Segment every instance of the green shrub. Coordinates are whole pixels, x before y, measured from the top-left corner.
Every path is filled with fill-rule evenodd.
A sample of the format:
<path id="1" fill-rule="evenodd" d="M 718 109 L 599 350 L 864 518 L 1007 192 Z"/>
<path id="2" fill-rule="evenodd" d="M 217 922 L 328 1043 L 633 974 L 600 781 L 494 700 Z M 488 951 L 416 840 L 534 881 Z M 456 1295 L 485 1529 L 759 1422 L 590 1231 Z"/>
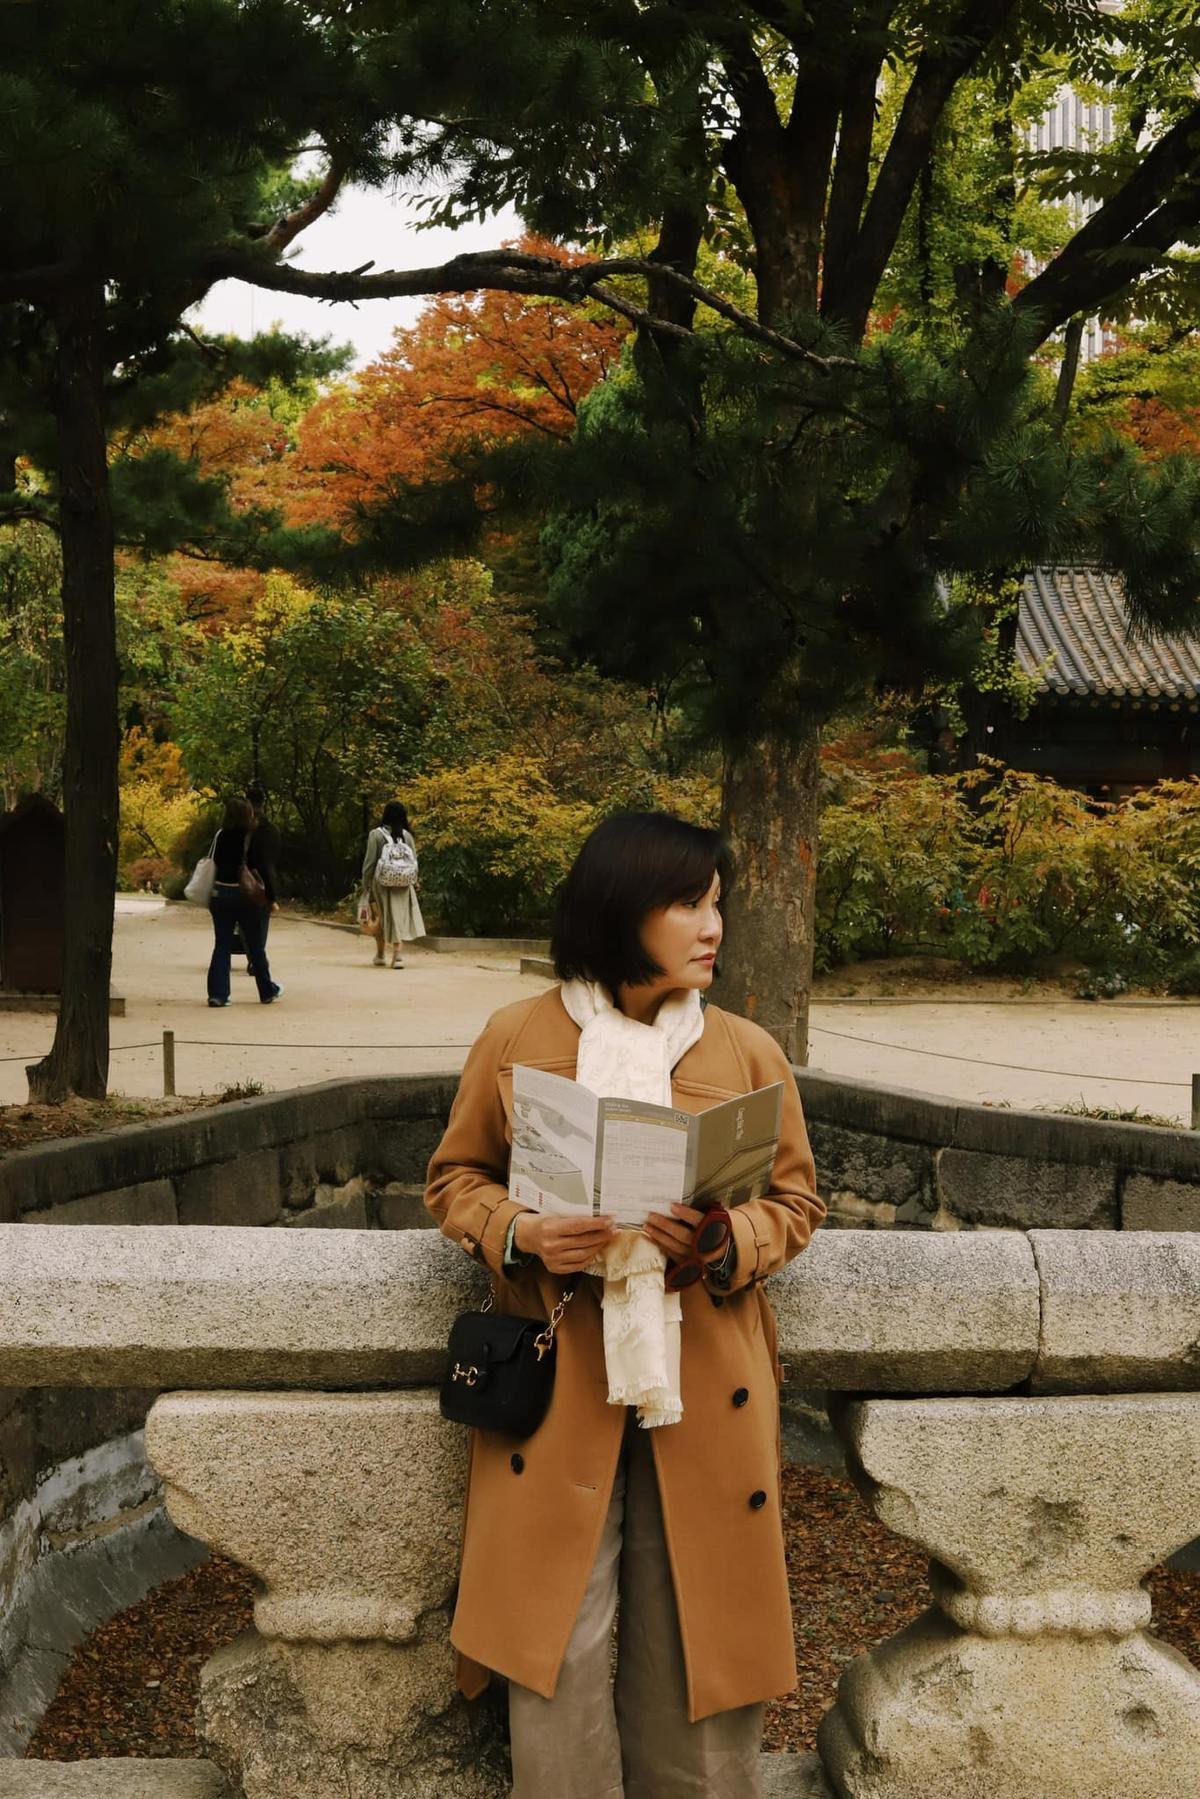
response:
<path id="1" fill-rule="evenodd" d="M 1200 952 L 1193 952 L 1180 959 L 1169 972 L 1167 978 L 1168 991 L 1173 995 L 1185 997 L 1200 996 Z"/>
<path id="2" fill-rule="evenodd" d="M 962 903 L 965 842 L 970 823 L 966 805 L 953 783 L 920 773 L 908 762 L 867 772 L 844 763 L 826 763 L 826 777 L 836 797 L 826 804 L 821 819 L 817 893 L 817 964 L 824 969 L 861 957 L 922 948 L 945 948 L 956 908 Z"/>
<path id="3" fill-rule="evenodd" d="M 1188 978 L 1180 957 L 1200 945 L 1200 780 L 1164 782 L 1109 806 L 1046 779 L 989 762 L 963 776 L 925 776 L 902 751 L 870 759 L 826 756 L 827 799 L 822 816 L 817 892 L 817 964 L 824 969 L 862 957 L 935 949 L 975 966 L 1025 970 L 1049 959 L 1073 961 L 1125 981 Z"/>
<path id="4" fill-rule="evenodd" d="M 545 765 L 536 757 L 514 754 L 422 776 L 406 784 L 406 799 L 418 836 L 422 906 L 441 919 L 449 932 L 470 935 L 507 934 L 519 928 L 544 929 L 552 909 L 553 896 L 597 816 L 595 807 L 561 801 L 552 790 Z"/>

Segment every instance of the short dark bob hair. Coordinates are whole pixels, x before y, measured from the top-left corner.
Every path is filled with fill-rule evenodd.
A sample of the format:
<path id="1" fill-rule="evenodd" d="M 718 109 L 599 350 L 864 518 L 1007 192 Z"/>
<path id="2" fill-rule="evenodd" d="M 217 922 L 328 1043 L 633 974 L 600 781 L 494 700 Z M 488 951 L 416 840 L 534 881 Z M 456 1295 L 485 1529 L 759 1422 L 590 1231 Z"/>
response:
<path id="1" fill-rule="evenodd" d="M 642 947 L 641 927 L 648 913 L 676 902 L 700 899 L 718 874 L 724 889 L 728 878 L 728 856 L 717 832 L 690 824 L 666 813 L 635 812 L 613 815 L 601 823 L 585 841 L 559 893 L 551 943 L 556 974 L 563 981 L 578 978 L 601 983 L 615 999 L 621 985 L 642 985 L 664 972 Z"/>

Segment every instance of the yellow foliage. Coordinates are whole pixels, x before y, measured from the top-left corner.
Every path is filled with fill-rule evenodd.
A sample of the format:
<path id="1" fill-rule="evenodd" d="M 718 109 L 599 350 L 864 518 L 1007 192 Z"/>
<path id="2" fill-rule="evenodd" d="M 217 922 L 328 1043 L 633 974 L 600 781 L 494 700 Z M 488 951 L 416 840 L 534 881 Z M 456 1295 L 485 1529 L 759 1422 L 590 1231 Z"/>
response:
<path id="1" fill-rule="evenodd" d="M 651 776 L 635 799 L 610 793 L 588 802 L 562 799 L 554 790 L 552 764 L 532 753 L 512 752 L 484 761 L 439 770 L 406 783 L 404 793 L 420 852 L 422 885 L 450 927 L 474 933 L 511 930 L 520 924 L 545 923 L 555 894 L 587 835 L 606 814 L 625 805 L 648 805 L 706 825 L 714 822 L 719 808 L 717 784 L 706 776 Z"/>
<path id="2" fill-rule="evenodd" d="M 143 781 L 155 785 L 164 793 L 180 793 L 190 785 L 179 746 L 172 741 L 158 742 L 140 726 L 134 726 L 125 733 L 120 755 L 120 778 L 123 786 L 132 781 Z"/>
<path id="3" fill-rule="evenodd" d="M 138 886 L 155 883 L 169 868 L 172 848 L 190 827 L 205 804 L 204 797 L 189 789 L 166 791 L 153 780 L 138 777 L 126 782 L 121 789 L 119 853 L 119 878 L 122 884 Z"/>

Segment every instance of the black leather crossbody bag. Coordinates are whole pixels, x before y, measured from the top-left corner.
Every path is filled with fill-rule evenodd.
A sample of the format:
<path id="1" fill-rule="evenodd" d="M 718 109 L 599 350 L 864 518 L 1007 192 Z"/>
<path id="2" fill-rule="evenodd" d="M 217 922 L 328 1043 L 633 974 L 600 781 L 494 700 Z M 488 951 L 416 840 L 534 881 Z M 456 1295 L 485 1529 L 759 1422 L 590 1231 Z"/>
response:
<path id="1" fill-rule="evenodd" d="M 445 1371 L 440 1392 L 441 1415 L 452 1421 L 518 1438 L 530 1437 L 539 1427 L 549 1406 L 555 1377 L 557 1329 L 575 1290 L 573 1284 L 564 1290 L 548 1321 L 495 1313 L 491 1294 L 481 1311 L 461 1313 L 450 1330 Z"/>

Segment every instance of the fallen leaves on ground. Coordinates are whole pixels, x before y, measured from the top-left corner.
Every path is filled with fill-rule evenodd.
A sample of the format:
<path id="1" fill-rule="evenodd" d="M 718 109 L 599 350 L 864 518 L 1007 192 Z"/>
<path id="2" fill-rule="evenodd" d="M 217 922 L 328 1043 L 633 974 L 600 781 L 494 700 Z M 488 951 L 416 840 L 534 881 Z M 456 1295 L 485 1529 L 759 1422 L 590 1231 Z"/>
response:
<path id="1" fill-rule="evenodd" d="M 251 1627 L 255 1582 L 247 1570 L 223 1557 L 217 1556 L 165 1584 L 91 1633 L 76 1650 L 56 1694 L 26 1752 L 28 1758 L 69 1761 L 108 1757 L 195 1757 L 198 1753 L 194 1724 L 201 1666 L 216 1649 Z"/>
<path id="2" fill-rule="evenodd" d="M 139 1098 L 111 1095 L 107 1099 L 98 1101 L 72 1098 L 58 1104 L 31 1103 L 0 1106 L 0 1154 L 53 1140 L 89 1135 L 172 1116 L 214 1103 L 213 1096 L 180 1096 L 167 1099 Z"/>
<path id="3" fill-rule="evenodd" d="M 215 1649 L 250 1627 L 255 1582 L 243 1568 L 215 1556 L 93 1632 L 78 1649 L 27 1753 L 32 1758 L 63 1760 L 118 1756 L 190 1758 L 199 1753 L 193 1722 L 202 1664 Z M 797 1691 L 768 1707 L 764 1746 L 771 1750 L 813 1750 L 818 1721 L 834 1700 L 837 1681 L 846 1664 L 862 1650 L 900 1630 L 929 1603 L 925 1555 L 912 1544 L 889 1533 L 869 1514 L 850 1482 L 825 1470 L 791 1467 L 783 1475 L 784 1515 L 799 1672 Z M 1200 1574 L 1159 1567 L 1150 1577 L 1158 1636 L 1194 1661 L 1200 1662 Z"/>

